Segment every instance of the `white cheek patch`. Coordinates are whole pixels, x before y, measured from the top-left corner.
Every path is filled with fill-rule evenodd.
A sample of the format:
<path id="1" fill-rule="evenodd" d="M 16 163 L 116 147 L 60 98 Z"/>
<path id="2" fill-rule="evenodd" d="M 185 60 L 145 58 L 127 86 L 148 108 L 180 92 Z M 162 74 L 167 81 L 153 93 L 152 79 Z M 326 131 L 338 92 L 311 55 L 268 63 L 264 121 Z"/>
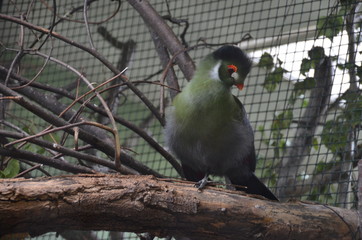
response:
<path id="1" fill-rule="evenodd" d="M 239 78 L 239 74 L 237 72 L 233 72 L 231 75 L 231 76 L 234 80 L 238 80 Z"/>
<path id="2" fill-rule="evenodd" d="M 214 80 L 220 80 L 219 75 L 219 69 L 221 65 L 221 61 L 220 61 L 211 69 L 210 74 L 210 78 Z"/>

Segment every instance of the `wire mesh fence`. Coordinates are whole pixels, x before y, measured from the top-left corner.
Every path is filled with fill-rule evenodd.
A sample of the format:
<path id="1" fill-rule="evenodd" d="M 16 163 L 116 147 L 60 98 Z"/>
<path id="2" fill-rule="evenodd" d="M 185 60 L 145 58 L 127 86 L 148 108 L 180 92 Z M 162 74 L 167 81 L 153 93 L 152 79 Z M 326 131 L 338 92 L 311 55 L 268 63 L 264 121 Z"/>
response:
<path id="1" fill-rule="evenodd" d="M 282 199 L 293 198 L 348 208 L 357 208 L 357 163 L 360 158 L 360 142 L 359 129 L 362 111 L 361 94 L 359 84 L 362 71 L 360 48 L 360 3 L 353 1 L 310 1 L 304 0 L 282 1 L 188 1 L 157 0 L 149 2 L 171 28 L 196 63 L 203 57 L 222 45 L 233 44 L 248 52 L 253 61 L 253 68 L 248 77 L 243 91 L 232 90 L 244 104 L 255 133 L 255 145 L 258 160 L 256 174 Z M 64 109 L 57 111 L 50 108 L 70 106 L 73 100 L 114 76 L 115 72 L 100 59 L 104 59 L 118 71 L 123 71 L 127 66 L 126 77 L 161 114 L 171 101 L 167 88 L 162 87 L 164 71 L 148 27 L 139 14 L 127 1 L 88 1 L 85 9 L 83 1 L 25 1 L 21 2 L 3 1 L 1 7 L 0 25 L 1 31 L 0 75 L 2 85 L 11 87 L 24 85 L 12 90 L 57 115 Z M 116 124 L 124 154 L 145 166 L 137 170 L 149 168 L 160 175 L 179 178 L 179 174 L 160 150 L 164 145 L 163 126 L 142 100 L 129 86 L 116 79 L 101 89 L 101 94 L 114 115 L 121 119 Z M 1 121 L 2 137 L 14 141 L 8 132 L 32 135 L 40 132 L 49 126 L 49 122 L 5 97 L 2 91 Z M 108 126 L 113 126 L 106 114 L 85 105 L 84 100 L 102 108 L 102 102 L 89 93 L 72 107 L 74 111 L 68 119 L 81 117 Z M 106 160 L 110 154 L 89 148 L 84 140 L 77 141 L 63 132 L 54 132 L 41 137 L 44 141 L 55 142 L 70 148 L 77 144 L 90 154 Z M 67 172 L 62 167 L 41 166 L 22 157 L 18 173 L 34 167 L 25 177 L 62 174 Z M 20 147 L 27 151 L 50 157 L 58 156 L 55 152 L 35 143 L 28 143 Z M 8 177 L 4 169 L 16 168 L 17 164 L 2 156 L 0 177 Z M 105 232 L 93 233 L 92 238 L 107 239 L 118 239 L 121 235 Z M 85 166 L 74 157 L 62 155 L 55 157 L 76 166 Z M 174 66 L 181 89 L 187 82 L 182 72 Z M 109 171 L 108 167 L 86 163 L 86 167 L 102 171 Z M 138 235 L 126 233 L 122 239 L 139 239 Z M 112 133 L 102 131 L 102 135 L 110 137 Z M 55 235 L 47 234 L 43 239 L 51 239 Z M 137 127 L 131 128 L 122 120 Z M 38 26 L 51 31 L 42 31 Z"/>

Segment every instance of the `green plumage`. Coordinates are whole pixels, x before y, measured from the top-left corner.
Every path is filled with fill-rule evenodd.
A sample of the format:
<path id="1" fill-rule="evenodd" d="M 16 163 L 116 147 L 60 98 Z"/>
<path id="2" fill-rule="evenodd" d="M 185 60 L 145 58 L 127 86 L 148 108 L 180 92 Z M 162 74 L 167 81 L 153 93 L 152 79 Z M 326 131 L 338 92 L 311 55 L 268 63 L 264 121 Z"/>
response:
<path id="1" fill-rule="evenodd" d="M 197 181 L 206 176 L 201 184 L 203 186 L 209 174 L 228 177 L 232 183 L 252 187 L 249 183 L 256 183 L 256 190 L 251 193 L 258 193 L 257 189 L 262 189 L 276 199 L 272 194 L 254 175 L 256 160 L 255 156 L 253 131 L 247 118 L 245 110 L 240 101 L 231 94 L 231 87 L 235 85 L 242 88 L 245 79 L 251 67 L 251 61 L 240 49 L 232 46 L 224 46 L 206 57 L 201 61 L 192 80 L 174 99 L 173 106 L 168 114 L 165 132 L 166 143 L 182 164 L 185 175 L 188 180 Z"/>

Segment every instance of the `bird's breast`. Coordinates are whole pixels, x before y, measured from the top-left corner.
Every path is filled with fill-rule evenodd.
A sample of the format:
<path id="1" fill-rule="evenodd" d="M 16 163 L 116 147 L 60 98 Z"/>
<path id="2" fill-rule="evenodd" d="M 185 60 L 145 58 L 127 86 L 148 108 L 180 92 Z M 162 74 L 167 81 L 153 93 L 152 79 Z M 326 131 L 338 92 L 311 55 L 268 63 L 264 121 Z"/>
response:
<path id="1" fill-rule="evenodd" d="M 198 170 L 203 171 L 207 170 L 210 174 L 223 175 L 231 168 L 238 167 L 244 156 L 249 153 L 250 148 L 253 143 L 253 134 L 249 129 L 244 127 L 241 123 L 231 119 L 227 119 L 219 117 L 212 116 L 212 111 L 205 115 L 201 114 L 196 117 L 197 121 L 188 121 L 188 119 L 179 119 L 173 122 L 173 127 L 167 127 L 168 134 L 166 134 L 168 145 L 182 163 L 186 164 Z"/>

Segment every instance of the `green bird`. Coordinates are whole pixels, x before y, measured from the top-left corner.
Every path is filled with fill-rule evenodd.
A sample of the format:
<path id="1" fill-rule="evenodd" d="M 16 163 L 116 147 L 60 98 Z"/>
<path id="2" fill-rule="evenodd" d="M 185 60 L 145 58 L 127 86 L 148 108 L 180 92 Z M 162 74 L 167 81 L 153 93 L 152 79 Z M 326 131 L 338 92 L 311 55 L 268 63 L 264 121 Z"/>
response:
<path id="1" fill-rule="evenodd" d="M 238 98 L 232 95 L 231 89 L 234 85 L 242 91 L 244 82 L 252 66 L 250 58 L 238 47 L 226 45 L 206 56 L 199 64 L 193 78 L 179 94 L 174 98 L 173 105 L 167 116 L 167 121 L 165 129 L 165 136 L 166 144 L 181 162 L 186 180 L 197 182 L 198 188 L 203 188 L 207 183 L 209 175 L 225 176 L 232 184 L 245 187 L 236 187 L 237 189 L 246 191 L 247 193 L 261 195 L 272 200 L 277 200 L 273 193 L 254 175 L 256 164 L 256 157 L 254 143 L 254 134 L 245 110 Z"/>

